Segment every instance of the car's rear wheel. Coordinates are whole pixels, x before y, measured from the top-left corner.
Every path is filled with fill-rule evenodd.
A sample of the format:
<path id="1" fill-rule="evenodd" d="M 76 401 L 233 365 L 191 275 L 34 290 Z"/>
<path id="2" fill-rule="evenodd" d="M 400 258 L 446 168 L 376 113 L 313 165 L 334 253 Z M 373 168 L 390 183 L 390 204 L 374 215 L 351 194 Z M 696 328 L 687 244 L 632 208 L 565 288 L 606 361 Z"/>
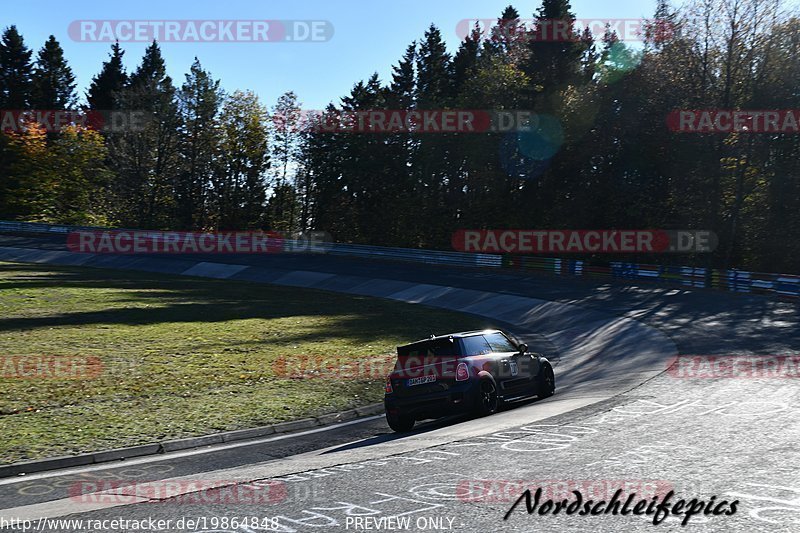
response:
<path id="1" fill-rule="evenodd" d="M 493 414 L 498 410 L 499 401 L 496 384 L 492 379 L 485 378 L 480 380 L 480 388 L 477 407 L 476 411 L 479 416 L 485 416 Z"/>
<path id="2" fill-rule="evenodd" d="M 552 368 L 549 364 L 545 364 L 541 370 L 537 379 L 537 393 L 540 398 L 546 398 L 552 396 L 555 391 L 555 381 L 554 372 Z"/>
<path id="3" fill-rule="evenodd" d="M 398 432 L 408 432 L 412 430 L 415 424 L 415 419 L 406 415 L 391 415 L 387 414 L 386 416 L 387 422 L 389 426 L 393 431 Z"/>

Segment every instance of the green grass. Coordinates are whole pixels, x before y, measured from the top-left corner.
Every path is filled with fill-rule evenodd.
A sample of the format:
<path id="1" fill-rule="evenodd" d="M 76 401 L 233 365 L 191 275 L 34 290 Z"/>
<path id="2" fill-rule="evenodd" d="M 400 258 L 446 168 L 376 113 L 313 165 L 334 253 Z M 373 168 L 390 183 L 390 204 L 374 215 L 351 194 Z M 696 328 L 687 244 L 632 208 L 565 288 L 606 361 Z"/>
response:
<path id="1" fill-rule="evenodd" d="M 276 362 L 331 356 L 357 361 L 372 360 L 371 368 L 390 368 L 395 346 L 435 333 L 489 326 L 476 317 L 378 299 L 258 284 L 96 269 L 0 263 L 0 361 L 10 356 L 97 357 L 102 363 L 99 374 L 89 379 L 23 379 L 0 376 L 0 462 L 5 463 L 105 449 L 256 426 L 333 412 L 383 400 L 383 379 L 364 375 L 349 379 L 332 379 L 324 373 L 304 377 L 288 376 Z"/>

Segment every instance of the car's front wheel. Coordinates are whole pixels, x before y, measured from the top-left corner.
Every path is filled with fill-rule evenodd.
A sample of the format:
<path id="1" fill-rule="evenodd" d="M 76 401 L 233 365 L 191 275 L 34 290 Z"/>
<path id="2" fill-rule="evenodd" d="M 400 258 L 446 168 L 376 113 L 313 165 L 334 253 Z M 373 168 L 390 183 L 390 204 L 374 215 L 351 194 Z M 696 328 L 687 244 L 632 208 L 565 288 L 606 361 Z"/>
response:
<path id="1" fill-rule="evenodd" d="M 537 393 L 540 398 L 546 398 L 552 396 L 555 391 L 555 381 L 554 372 L 552 368 L 549 364 L 545 364 L 541 370 L 537 379 Z"/>
<path id="2" fill-rule="evenodd" d="M 386 416 L 387 422 L 389 426 L 393 431 L 398 432 L 408 432 L 412 430 L 415 424 L 415 419 L 411 417 L 404 415 L 393 415 L 387 414 Z"/>
<path id="3" fill-rule="evenodd" d="M 480 380 L 480 386 L 477 409 L 476 409 L 478 416 L 485 416 L 493 414 L 498 410 L 499 401 L 496 384 L 492 379 L 484 378 Z"/>

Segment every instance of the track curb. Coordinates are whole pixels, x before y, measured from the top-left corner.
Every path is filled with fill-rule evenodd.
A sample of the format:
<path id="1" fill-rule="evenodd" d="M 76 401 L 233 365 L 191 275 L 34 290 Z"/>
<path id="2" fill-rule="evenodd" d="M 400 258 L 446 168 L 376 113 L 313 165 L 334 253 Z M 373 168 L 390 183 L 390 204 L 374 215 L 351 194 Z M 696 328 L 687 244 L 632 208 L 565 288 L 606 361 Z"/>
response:
<path id="1" fill-rule="evenodd" d="M 317 417 L 307 418 L 251 428 L 165 441 L 82 454 L 0 465 L 0 478 L 73 467 L 115 462 L 129 458 L 155 455 L 219 444 L 255 439 L 271 435 L 284 434 L 317 427 L 327 426 L 383 413 L 383 403 L 377 403 L 339 412 L 325 414 Z"/>

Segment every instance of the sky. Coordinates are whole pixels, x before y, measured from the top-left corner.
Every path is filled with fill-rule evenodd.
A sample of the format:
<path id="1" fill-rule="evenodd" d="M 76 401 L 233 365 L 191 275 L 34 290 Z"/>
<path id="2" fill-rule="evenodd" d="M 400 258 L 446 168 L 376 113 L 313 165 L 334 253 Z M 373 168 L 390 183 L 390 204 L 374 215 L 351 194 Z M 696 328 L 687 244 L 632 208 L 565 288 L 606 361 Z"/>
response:
<path id="1" fill-rule="evenodd" d="M 280 95 L 290 90 L 296 93 L 304 109 L 320 109 L 348 94 L 355 83 L 377 72 L 384 82 L 391 80 L 391 67 L 398 62 L 411 42 L 420 39 L 431 23 L 439 27 L 451 53 L 457 49 L 461 37 L 456 29 L 460 21 L 468 19 L 496 19 L 507 5 L 514 5 L 524 19 L 531 18 L 540 5 L 540 1 L 480 0 L 406 0 L 402 1 L 364 0 L 211 0 L 61 1 L 43 0 L 27 2 L 1 0 L 0 28 L 16 24 L 34 55 L 52 33 L 61 44 L 76 76 L 78 92 L 81 97 L 107 57 L 111 44 L 104 42 L 84 42 L 74 39 L 69 27 L 74 21 L 97 20 L 318 20 L 333 31 L 331 39 L 317 42 L 160 42 L 169 74 L 177 85 L 182 84 L 195 55 L 229 93 L 237 89 L 254 91 L 267 106 L 272 106 Z M 573 10 L 579 19 L 638 19 L 652 17 L 656 0 L 572 0 Z M 124 42 L 125 64 L 129 72 L 140 62 L 146 43 Z"/>

